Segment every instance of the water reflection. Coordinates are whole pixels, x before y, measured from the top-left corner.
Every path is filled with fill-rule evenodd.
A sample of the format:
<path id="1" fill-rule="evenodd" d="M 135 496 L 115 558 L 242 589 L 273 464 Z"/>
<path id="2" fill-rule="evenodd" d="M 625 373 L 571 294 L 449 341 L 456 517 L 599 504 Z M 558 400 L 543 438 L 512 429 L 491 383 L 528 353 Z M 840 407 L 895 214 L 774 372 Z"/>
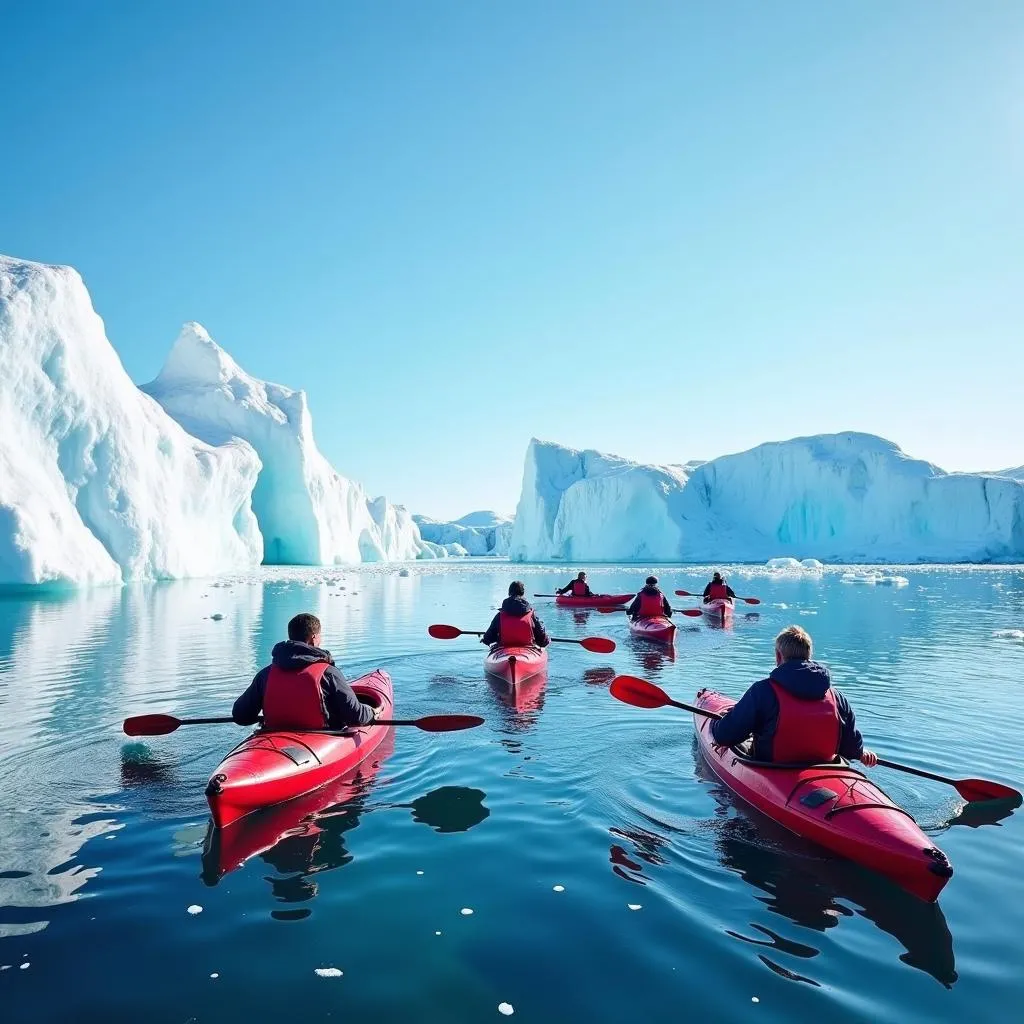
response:
<path id="1" fill-rule="evenodd" d="M 411 805 L 413 820 L 427 824 L 440 833 L 464 832 L 485 820 L 491 812 L 483 803 L 486 794 L 480 789 L 457 786 L 445 786 L 417 798 Z"/>
<path id="2" fill-rule="evenodd" d="M 663 672 L 665 668 L 675 662 L 675 648 L 662 645 L 654 645 L 647 641 L 630 637 L 630 648 L 641 668 L 648 675 L 656 676 Z"/>
<path id="3" fill-rule="evenodd" d="M 514 684 L 490 675 L 486 676 L 490 691 L 495 697 L 506 731 L 520 732 L 528 730 L 534 726 L 544 705 L 547 676 L 547 672 L 542 672 L 524 681 L 518 681 Z"/>

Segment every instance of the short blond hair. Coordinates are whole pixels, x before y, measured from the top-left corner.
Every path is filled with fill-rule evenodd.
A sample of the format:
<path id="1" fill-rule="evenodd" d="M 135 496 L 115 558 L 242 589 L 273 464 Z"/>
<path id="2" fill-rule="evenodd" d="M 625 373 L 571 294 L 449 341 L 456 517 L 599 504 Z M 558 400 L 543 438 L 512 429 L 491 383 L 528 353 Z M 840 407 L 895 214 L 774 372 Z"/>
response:
<path id="1" fill-rule="evenodd" d="M 798 660 L 805 661 L 810 660 L 812 652 L 812 640 L 808 633 L 798 625 L 790 625 L 777 635 L 775 642 L 775 648 L 783 661 Z"/>

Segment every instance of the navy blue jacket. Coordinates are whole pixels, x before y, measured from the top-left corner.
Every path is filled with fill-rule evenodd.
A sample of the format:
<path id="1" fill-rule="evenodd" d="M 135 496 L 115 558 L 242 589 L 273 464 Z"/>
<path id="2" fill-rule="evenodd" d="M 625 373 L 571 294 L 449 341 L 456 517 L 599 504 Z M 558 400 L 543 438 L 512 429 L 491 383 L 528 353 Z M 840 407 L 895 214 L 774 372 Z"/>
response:
<path id="1" fill-rule="evenodd" d="M 522 597 L 508 597 L 502 602 L 501 609 L 505 613 L 518 617 L 522 617 L 533 610 L 530 604 Z M 546 629 L 534 611 L 533 622 L 533 643 L 539 647 L 547 647 L 550 642 Z M 497 644 L 500 638 L 500 614 L 496 614 L 482 639 L 483 643 L 490 645 Z"/>
<path id="2" fill-rule="evenodd" d="M 301 642 L 288 640 L 276 644 L 272 651 L 272 664 L 287 671 L 298 671 L 320 662 L 327 662 L 329 666 L 324 672 L 320 682 L 324 706 L 328 715 L 328 728 L 341 729 L 369 724 L 374 718 L 373 709 L 360 701 L 333 660 L 330 652 Z M 251 725 L 256 723 L 263 709 L 263 699 L 271 666 L 267 666 L 256 675 L 249 686 L 233 704 L 232 717 L 238 725 Z"/>
<path id="3" fill-rule="evenodd" d="M 651 586 L 645 585 L 640 593 L 645 593 L 661 597 L 663 609 L 662 614 L 667 617 L 671 617 L 672 610 L 668 600 L 657 586 Z M 630 618 L 636 618 L 638 614 L 640 606 L 640 594 L 638 594 L 627 609 L 627 613 Z"/>
<path id="4" fill-rule="evenodd" d="M 572 581 L 564 587 L 556 590 L 556 593 L 560 595 L 567 593 L 571 595 L 573 591 L 574 584 L 578 582 L 578 579 Z M 585 594 L 582 596 L 589 597 L 594 596 L 588 584 L 585 583 Z"/>
<path id="5" fill-rule="evenodd" d="M 778 722 L 779 704 L 770 682 L 774 682 L 796 697 L 807 700 L 819 700 L 832 687 L 828 668 L 815 662 L 791 660 L 776 667 L 769 678 L 755 683 L 722 719 L 712 723 L 711 732 L 715 743 L 724 746 L 734 746 L 754 736 L 753 755 L 756 760 L 771 761 L 773 741 Z M 857 727 L 854 713 L 848 701 L 838 690 L 833 690 L 841 723 L 841 733 L 838 754 L 849 759 L 858 759 L 864 751 L 863 738 Z"/>

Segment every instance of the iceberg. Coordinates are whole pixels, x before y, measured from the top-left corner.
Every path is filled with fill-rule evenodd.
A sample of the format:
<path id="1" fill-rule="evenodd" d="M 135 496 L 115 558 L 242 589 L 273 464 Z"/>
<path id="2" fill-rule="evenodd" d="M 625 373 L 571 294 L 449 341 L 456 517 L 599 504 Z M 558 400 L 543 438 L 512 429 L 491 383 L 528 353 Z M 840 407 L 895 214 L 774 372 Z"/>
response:
<path id="1" fill-rule="evenodd" d="M 317 448 L 305 393 L 249 376 L 197 323 L 185 323 L 157 378 L 140 388 L 188 432 L 215 446 L 241 438 L 255 449 L 262 463 L 252 494 L 252 507 L 264 540 L 264 561 L 268 564 L 322 565 L 437 557 L 438 551 L 424 547 L 415 523 L 404 507 L 390 504 L 384 497 L 370 499 L 360 485 L 338 474 Z"/>
<path id="2" fill-rule="evenodd" d="M 1024 560 L 1024 483 L 1006 476 L 945 472 L 934 465 L 908 457 L 894 443 L 870 434 L 847 432 L 773 442 L 701 463 L 646 465 L 594 451 L 580 451 L 533 439 L 527 449 L 522 488 L 510 546 L 512 560 L 666 562 L 800 560 L 818 559 L 829 562 L 1014 562 Z"/>
<path id="3" fill-rule="evenodd" d="M 251 445 L 236 439 L 213 445 L 194 438 L 133 384 L 111 345 L 81 277 L 74 269 L 0 257 L 0 506 L 0 583 L 68 585 L 115 584 L 126 581 L 208 575 L 258 564 L 264 549 L 250 499 L 262 463 Z"/>
<path id="4" fill-rule="evenodd" d="M 452 522 L 439 522 L 424 515 L 414 515 L 413 519 L 417 525 L 424 541 L 443 546 L 458 545 L 472 556 L 507 556 L 512 532 L 513 517 L 499 514 L 488 510 L 472 512 Z"/>

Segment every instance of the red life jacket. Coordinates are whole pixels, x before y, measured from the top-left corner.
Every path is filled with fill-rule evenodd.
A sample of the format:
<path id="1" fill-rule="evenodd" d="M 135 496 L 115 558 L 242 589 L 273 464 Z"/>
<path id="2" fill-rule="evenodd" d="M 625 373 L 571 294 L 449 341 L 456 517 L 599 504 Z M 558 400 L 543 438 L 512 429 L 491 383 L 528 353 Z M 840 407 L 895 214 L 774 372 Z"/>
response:
<path id="1" fill-rule="evenodd" d="M 572 582 L 572 597 L 587 597 L 588 584 L 584 581 L 577 580 Z"/>
<path id="2" fill-rule="evenodd" d="M 712 600 L 728 598 L 728 589 L 725 583 L 720 583 L 712 582 L 709 586 L 706 600 L 710 601 Z"/>
<path id="3" fill-rule="evenodd" d="M 659 616 L 664 616 L 664 601 L 663 596 L 660 591 L 656 594 L 651 594 L 645 591 L 640 591 L 640 603 L 638 613 L 638 618 L 649 618 Z"/>
<path id="4" fill-rule="evenodd" d="M 533 625 L 533 612 L 531 611 L 522 616 L 517 616 L 501 611 L 499 615 L 499 643 L 503 646 L 530 646 L 534 644 Z"/>
<path id="5" fill-rule="evenodd" d="M 779 704 L 779 713 L 772 749 L 772 760 L 781 763 L 821 763 L 830 761 L 838 754 L 841 732 L 841 725 L 834 692 L 829 688 L 821 700 L 804 700 L 796 697 L 773 681 L 769 680 Z"/>
<path id="6" fill-rule="evenodd" d="M 264 728 L 271 730 L 296 730 L 325 728 L 330 724 L 320 684 L 322 677 L 329 666 L 327 662 L 317 662 L 297 672 L 281 669 L 275 665 L 271 666 L 263 697 Z"/>

